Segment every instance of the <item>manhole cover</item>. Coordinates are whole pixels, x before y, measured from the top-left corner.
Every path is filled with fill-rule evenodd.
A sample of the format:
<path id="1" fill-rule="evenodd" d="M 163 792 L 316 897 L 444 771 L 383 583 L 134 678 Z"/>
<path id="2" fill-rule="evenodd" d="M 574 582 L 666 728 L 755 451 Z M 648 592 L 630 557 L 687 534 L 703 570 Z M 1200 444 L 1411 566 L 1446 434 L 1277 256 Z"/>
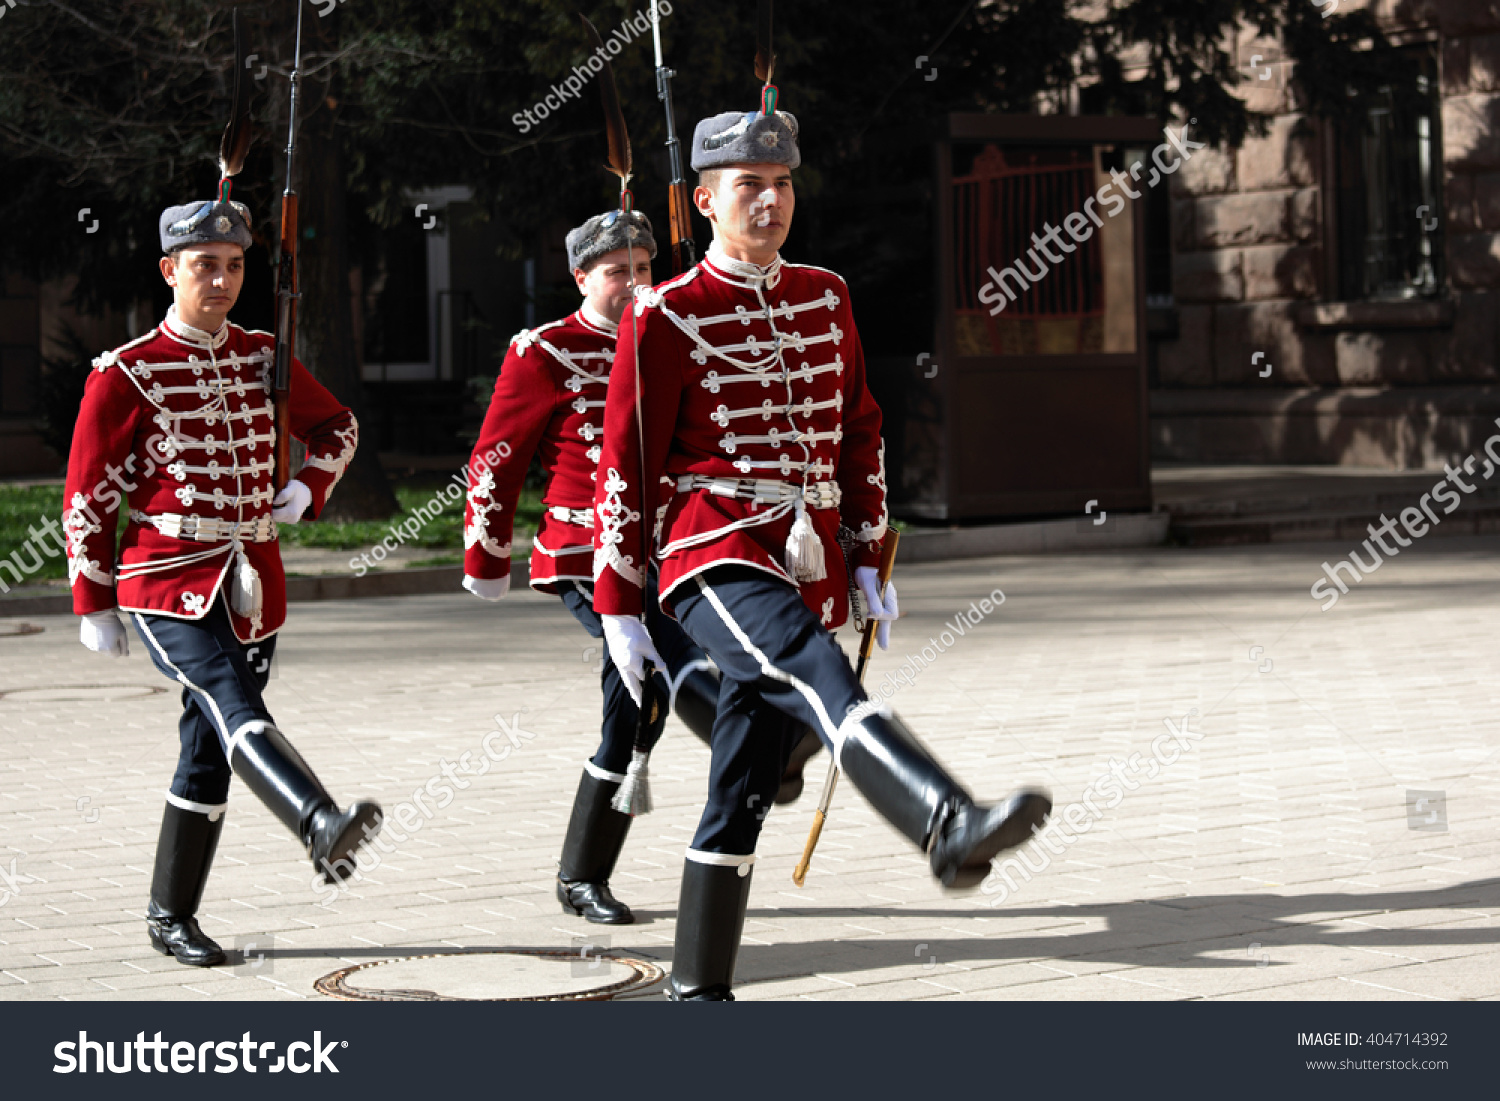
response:
<path id="1" fill-rule="evenodd" d="M 342 1000 L 400 1001 L 579 1001 L 606 1000 L 651 986 L 665 977 L 662 969 L 653 963 L 605 951 L 582 956 L 578 950 L 513 948 L 423 955 L 378 960 L 343 968 L 317 980 L 313 987 L 320 993 Z"/>
<path id="2" fill-rule="evenodd" d="M 0 625 L 0 637 L 13 637 L 38 634 L 44 631 L 43 626 L 22 622 Z"/>
<path id="3" fill-rule="evenodd" d="M 117 702 L 144 698 L 166 692 L 165 688 L 158 686 L 124 685 L 67 685 L 5 690 L 0 690 L 0 698 L 10 702 Z"/>

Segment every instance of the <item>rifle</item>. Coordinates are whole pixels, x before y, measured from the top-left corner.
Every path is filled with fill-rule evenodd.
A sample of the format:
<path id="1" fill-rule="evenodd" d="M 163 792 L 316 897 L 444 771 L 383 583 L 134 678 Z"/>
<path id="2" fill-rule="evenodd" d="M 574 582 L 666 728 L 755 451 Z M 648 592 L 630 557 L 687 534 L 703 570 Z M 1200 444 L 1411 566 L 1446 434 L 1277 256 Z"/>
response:
<path id="1" fill-rule="evenodd" d="M 671 175 L 669 186 L 668 205 L 674 274 L 681 274 L 695 265 L 697 251 L 693 237 L 690 216 L 689 190 L 684 175 L 680 146 L 676 131 L 671 89 L 671 81 L 676 72 L 664 65 L 657 0 L 650 0 L 650 15 L 653 31 L 658 98 L 664 103 L 666 116 L 666 147 L 668 151 Z"/>
<path id="2" fill-rule="evenodd" d="M 298 201 L 293 186 L 293 162 L 295 146 L 302 24 L 302 1 L 297 0 L 298 15 L 293 69 L 290 78 L 289 127 L 286 154 L 286 181 L 281 210 L 279 256 L 276 284 L 277 312 L 275 328 L 273 391 L 275 432 L 273 485 L 276 492 L 280 492 L 290 479 L 290 382 L 296 330 L 296 301 L 299 297 L 297 273 Z"/>

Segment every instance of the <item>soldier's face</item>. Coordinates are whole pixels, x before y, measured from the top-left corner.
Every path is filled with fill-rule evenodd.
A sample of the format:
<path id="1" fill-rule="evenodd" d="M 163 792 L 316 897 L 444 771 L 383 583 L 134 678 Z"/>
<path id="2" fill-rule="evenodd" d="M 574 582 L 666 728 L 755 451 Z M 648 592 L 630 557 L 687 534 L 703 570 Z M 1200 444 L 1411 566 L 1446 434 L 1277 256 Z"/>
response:
<path id="1" fill-rule="evenodd" d="M 790 170 L 782 165 L 738 165 L 720 170 L 715 188 L 698 187 L 693 196 L 699 211 L 713 223 L 716 237 L 730 257 L 762 264 L 769 263 L 785 242 L 792 221 L 795 199 Z"/>
<path id="2" fill-rule="evenodd" d="M 651 286 L 651 259 L 646 249 L 620 249 L 601 256 L 587 271 L 575 268 L 574 275 L 578 288 L 592 308 L 617 324 L 632 296 L 634 286 Z"/>
<path id="3" fill-rule="evenodd" d="M 244 278 L 244 253 L 239 246 L 226 243 L 214 243 L 185 248 L 161 261 L 161 271 L 167 283 L 173 287 L 179 317 L 188 325 L 213 332 L 222 324 L 238 298 Z"/>

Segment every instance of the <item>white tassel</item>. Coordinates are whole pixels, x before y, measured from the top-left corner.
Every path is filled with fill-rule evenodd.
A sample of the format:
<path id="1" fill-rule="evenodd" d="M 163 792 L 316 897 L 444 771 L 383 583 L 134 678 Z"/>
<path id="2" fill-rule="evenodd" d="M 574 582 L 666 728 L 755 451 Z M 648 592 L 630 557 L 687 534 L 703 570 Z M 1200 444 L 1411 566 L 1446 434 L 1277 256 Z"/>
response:
<path id="1" fill-rule="evenodd" d="M 632 756 L 624 779 L 611 801 L 611 808 L 621 813 L 635 816 L 650 813 L 652 806 L 650 793 L 648 763 L 649 753 L 638 748 L 632 750 Z"/>
<path id="2" fill-rule="evenodd" d="M 241 549 L 237 549 L 231 600 L 231 606 L 238 615 L 245 618 L 253 618 L 261 612 L 263 601 L 263 588 L 260 576 Z"/>
<path id="3" fill-rule="evenodd" d="M 786 550 L 788 570 L 797 582 L 819 581 L 828 577 L 822 541 L 811 521 L 804 502 L 799 497 L 795 503 L 795 519 L 787 540 Z"/>

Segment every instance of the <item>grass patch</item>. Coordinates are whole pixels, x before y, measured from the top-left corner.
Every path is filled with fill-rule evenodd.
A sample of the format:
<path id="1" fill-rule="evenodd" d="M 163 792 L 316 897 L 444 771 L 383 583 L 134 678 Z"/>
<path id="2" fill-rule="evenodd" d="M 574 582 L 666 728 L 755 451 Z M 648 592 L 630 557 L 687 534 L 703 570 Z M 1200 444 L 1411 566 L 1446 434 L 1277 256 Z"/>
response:
<path id="1" fill-rule="evenodd" d="M 392 530 L 413 517 L 422 528 L 403 544 L 409 547 L 458 552 L 441 558 L 441 562 L 462 562 L 464 501 L 461 497 L 450 503 L 449 497 L 436 497 L 443 509 L 424 525 L 421 518 L 411 516 L 414 509 L 431 504 L 439 491 L 453 482 L 429 476 L 395 484 L 394 488 L 402 513 L 388 520 L 333 523 L 316 520 L 280 528 L 281 543 L 289 546 L 342 550 L 365 550 L 389 536 Z M 48 516 L 61 523 L 65 487 L 58 485 L 21 487 L 0 485 L 0 560 L 20 551 L 19 562 L 29 565 L 32 551 L 22 549 L 31 539 L 29 529 Z M 524 489 L 517 509 L 515 536 L 534 536 L 543 510 L 538 489 Z M 66 561 L 61 554 L 43 560 L 41 568 L 26 576 L 26 582 L 67 578 Z M 12 586 L 17 583 L 11 572 L 0 567 L 0 581 Z M 121 507 L 120 530 L 128 523 L 127 509 Z"/>
<path id="2" fill-rule="evenodd" d="M 464 504 L 462 497 L 449 504 L 450 495 L 440 496 L 439 491 L 457 483 L 429 477 L 395 484 L 394 488 L 402 512 L 389 520 L 333 523 L 324 521 L 308 522 L 280 529 L 284 545 L 339 550 L 366 550 L 412 519 L 421 526 L 414 537 L 406 539 L 403 545 L 410 548 L 455 550 L 462 553 Z M 515 530 L 516 536 L 534 536 L 543 511 L 538 490 L 525 489 L 518 503 Z M 412 513 L 416 508 L 433 505 L 434 500 L 442 509 L 426 524 Z"/>
<path id="3" fill-rule="evenodd" d="M 8 559 L 15 555 L 26 582 L 62 579 L 68 577 L 65 556 L 59 552 L 49 559 L 39 546 L 56 550 L 59 541 L 42 530 L 41 522 L 50 516 L 60 530 L 63 509 L 64 489 L 62 485 L 0 486 L 0 559 Z M 0 568 L 0 582 L 12 587 L 19 583 L 9 568 Z M 24 575 L 24 567 L 30 565 L 34 554 L 42 558 L 41 568 Z M 44 536 L 38 545 L 29 532 L 33 527 Z"/>

